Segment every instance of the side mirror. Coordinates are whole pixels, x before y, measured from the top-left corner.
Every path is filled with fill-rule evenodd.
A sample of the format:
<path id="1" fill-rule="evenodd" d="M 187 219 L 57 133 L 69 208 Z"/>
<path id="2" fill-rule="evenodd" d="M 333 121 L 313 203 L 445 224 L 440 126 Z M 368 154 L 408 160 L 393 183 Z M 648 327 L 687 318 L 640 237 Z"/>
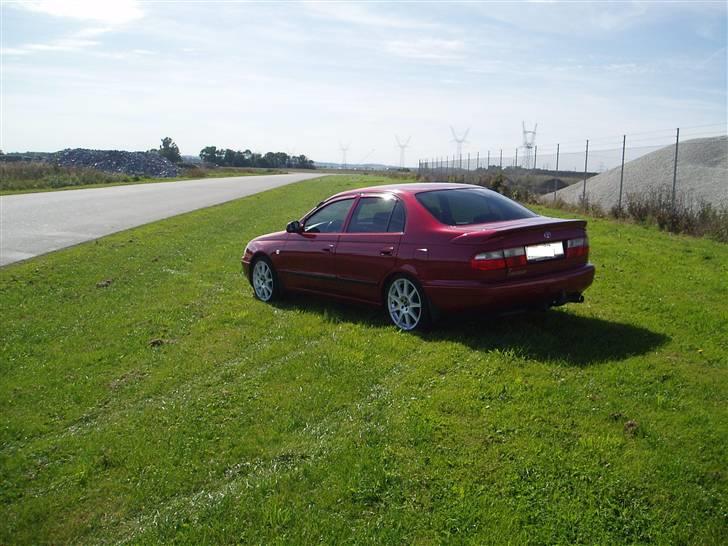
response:
<path id="1" fill-rule="evenodd" d="M 290 222 L 289 222 L 286 227 L 286 232 L 289 233 L 299 233 L 302 231 L 302 227 L 299 221 L 298 220 L 294 220 Z"/>

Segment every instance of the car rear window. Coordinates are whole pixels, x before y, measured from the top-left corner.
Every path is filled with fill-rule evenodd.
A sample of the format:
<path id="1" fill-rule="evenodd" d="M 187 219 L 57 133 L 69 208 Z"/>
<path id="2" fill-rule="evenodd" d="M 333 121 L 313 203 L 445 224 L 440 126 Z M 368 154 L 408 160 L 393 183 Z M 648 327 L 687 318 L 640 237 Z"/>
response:
<path id="1" fill-rule="evenodd" d="M 514 220 L 537 216 L 536 214 L 512 200 L 493 191 L 478 188 L 451 189 L 427 191 L 416 194 L 417 200 L 440 222 L 447 225 L 466 225 L 493 222 Z"/>

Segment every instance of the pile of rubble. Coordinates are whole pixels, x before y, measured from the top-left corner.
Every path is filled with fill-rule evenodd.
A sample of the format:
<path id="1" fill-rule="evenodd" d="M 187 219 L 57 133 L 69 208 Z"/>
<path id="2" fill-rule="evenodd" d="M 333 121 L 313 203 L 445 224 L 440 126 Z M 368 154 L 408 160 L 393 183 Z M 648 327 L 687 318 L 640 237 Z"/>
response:
<path id="1" fill-rule="evenodd" d="M 154 152 L 132 152 L 113 150 L 67 149 L 57 153 L 55 159 L 58 165 L 68 167 L 84 167 L 97 169 L 101 171 L 151 177 L 174 177 L 179 175 L 179 168 L 165 158 Z"/>
<path id="2" fill-rule="evenodd" d="M 588 179 L 586 183 L 586 194 L 590 203 L 597 203 L 606 210 L 618 204 L 620 180 L 622 180 L 624 196 L 631 194 L 643 195 L 655 188 L 671 188 L 674 174 L 676 174 L 676 189 L 680 194 L 720 206 L 728 206 L 728 137 L 720 136 L 682 141 L 678 144 L 677 171 L 675 171 L 675 146 L 672 144 L 626 163 L 622 175 L 620 166 Z M 579 204 L 583 189 L 582 183 L 578 183 L 556 192 L 556 196 L 571 204 Z"/>

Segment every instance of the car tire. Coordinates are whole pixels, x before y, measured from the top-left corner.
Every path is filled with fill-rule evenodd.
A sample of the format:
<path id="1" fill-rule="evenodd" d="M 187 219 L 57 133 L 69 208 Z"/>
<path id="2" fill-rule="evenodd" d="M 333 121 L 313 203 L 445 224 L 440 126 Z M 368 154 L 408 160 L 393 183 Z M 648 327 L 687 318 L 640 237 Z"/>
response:
<path id="1" fill-rule="evenodd" d="M 428 329 L 431 323 L 431 314 L 426 294 L 417 281 L 408 276 L 398 275 L 391 279 L 387 285 L 384 294 L 385 305 L 388 318 L 394 326 L 403 331 L 422 331 Z"/>
<path id="2" fill-rule="evenodd" d="M 279 298 L 281 291 L 277 275 L 274 266 L 266 256 L 262 256 L 255 259 L 251 265 L 251 276 L 250 281 L 253 288 L 254 296 L 259 300 L 266 303 L 271 302 Z"/>

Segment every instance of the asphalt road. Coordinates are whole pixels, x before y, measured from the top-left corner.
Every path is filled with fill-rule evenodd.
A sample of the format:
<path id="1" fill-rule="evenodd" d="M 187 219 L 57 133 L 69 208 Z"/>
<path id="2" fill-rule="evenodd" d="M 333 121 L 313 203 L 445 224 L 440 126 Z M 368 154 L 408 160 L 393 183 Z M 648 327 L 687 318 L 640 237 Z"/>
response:
<path id="1" fill-rule="evenodd" d="M 15 195 L 0 196 L 0 266 L 26 259 L 147 223 L 242 197 L 287 184 L 321 176 L 317 174 L 291 174 L 210 179 L 155 183 Z"/>

